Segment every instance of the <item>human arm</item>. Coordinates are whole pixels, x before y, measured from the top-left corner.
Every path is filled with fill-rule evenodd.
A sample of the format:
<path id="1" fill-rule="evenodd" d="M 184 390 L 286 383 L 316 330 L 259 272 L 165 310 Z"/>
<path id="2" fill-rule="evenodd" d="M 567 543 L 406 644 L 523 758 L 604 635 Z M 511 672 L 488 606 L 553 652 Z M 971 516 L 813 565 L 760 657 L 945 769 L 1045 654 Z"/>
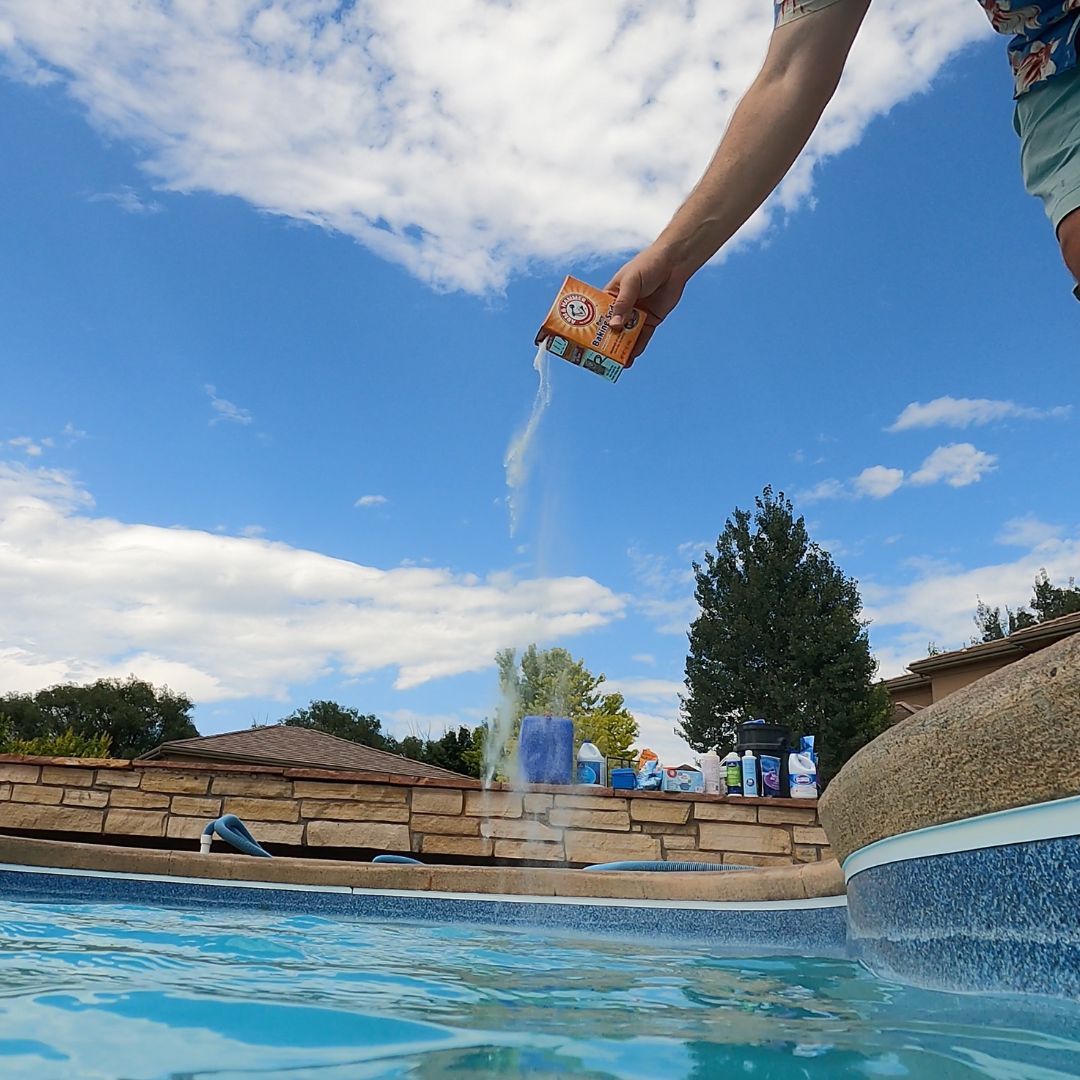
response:
<path id="1" fill-rule="evenodd" d="M 620 330 L 634 305 L 647 311 L 646 327 L 638 339 L 635 355 L 643 351 L 655 329 L 677 304 L 689 279 L 736 233 L 782 180 L 810 138 L 837 87 L 849 53 L 871 0 L 840 0 L 775 29 L 762 70 L 740 102 L 714 156 L 700 181 L 653 244 L 623 266 L 609 283 L 606 290 L 617 294 L 611 326 Z"/>

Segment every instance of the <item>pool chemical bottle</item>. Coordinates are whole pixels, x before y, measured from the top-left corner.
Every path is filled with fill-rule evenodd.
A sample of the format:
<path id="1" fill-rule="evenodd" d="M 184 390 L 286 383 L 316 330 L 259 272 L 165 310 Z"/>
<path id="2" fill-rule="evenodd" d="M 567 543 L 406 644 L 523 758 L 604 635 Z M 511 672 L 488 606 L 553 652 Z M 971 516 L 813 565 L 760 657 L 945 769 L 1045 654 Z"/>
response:
<path id="1" fill-rule="evenodd" d="M 590 742 L 584 742 L 577 753 L 577 784 L 606 787 L 606 760 L 598 747 Z"/>
<path id="2" fill-rule="evenodd" d="M 743 755 L 741 761 L 743 795 L 749 797 L 755 797 L 759 795 L 758 772 L 757 760 L 753 752 L 748 749 Z"/>
<path id="3" fill-rule="evenodd" d="M 764 797 L 777 798 L 781 797 L 781 757 L 763 753 L 760 757 L 761 785 L 760 795 Z"/>
<path id="4" fill-rule="evenodd" d="M 816 771 L 816 764 L 810 753 L 794 753 L 789 754 L 788 764 L 790 797 L 795 798 L 817 798 L 818 794 Z"/>
<path id="5" fill-rule="evenodd" d="M 610 325 L 615 297 L 571 277 L 567 277 L 536 337 L 535 344 L 544 347 L 552 354 L 595 373 L 615 383 L 630 362 L 635 344 L 645 324 L 645 312 L 633 308 L 622 331 L 611 331 Z"/>
<path id="6" fill-rule="evenodd" d="M 721 762 L 726 788 L 726 794 L 730 796 L 739 796 L 743 795 L 742 785 L 741 761 L 739 755 L 733 750 L 727 754 Z"/>
<path id="7" fill-rule="evenodd" d="M 701 755 L 700 764 L 703 776 L 705 794 L 712 795 L 720 795 L 722 791 L 721 762 L 719 756 L 713 749 Z"/>
<path id="8" fill-rule="evenodd" d="M 567 785 L 571 783 L 574 769 L 573 736 L 573 724 L 569 718 L 548 716 L 527 716 L 522 719 L 518 747 L 523 781 L 528 784 L 556 784 Z"/>

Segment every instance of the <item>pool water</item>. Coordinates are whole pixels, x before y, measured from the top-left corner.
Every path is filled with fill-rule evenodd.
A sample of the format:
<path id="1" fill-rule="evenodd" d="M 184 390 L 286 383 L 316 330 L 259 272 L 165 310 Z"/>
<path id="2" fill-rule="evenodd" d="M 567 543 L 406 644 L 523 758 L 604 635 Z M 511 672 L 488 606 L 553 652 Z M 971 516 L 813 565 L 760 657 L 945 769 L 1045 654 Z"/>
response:
<path id="1" fill-rule="evenodd" d="M 368 1078 L 572 1077 L 718 1080 L 727 1076 L 769 1078 L 915 1077 L 1053 1080 L 1080 1076 L 1080 1007 L 1065 1002 L 948 995 L 884 984 L 847 959 L 766 955 L 719 956 L 702 947 L 644 941 L 585 940 L 538 931 L 407 924 L 377 925 L 351 920 L 204 909 L 198 911 L 118 905 L 0 902 L 0 1078 L 66 1079 L 361 1080 Z"/>

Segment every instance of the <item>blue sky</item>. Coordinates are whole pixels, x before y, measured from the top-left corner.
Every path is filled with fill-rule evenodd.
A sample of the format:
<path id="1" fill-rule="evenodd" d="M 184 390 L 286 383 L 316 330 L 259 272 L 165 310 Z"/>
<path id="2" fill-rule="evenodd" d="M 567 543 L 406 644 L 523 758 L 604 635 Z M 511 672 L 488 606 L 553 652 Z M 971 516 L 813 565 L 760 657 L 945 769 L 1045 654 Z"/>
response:
<path id="1" fill-rule="evenodd" d="M 119 3 L 105 5 L 98 30 L 56 28 L 77 6 L 13 3 L 0 19 L 0 145 L 0 358 L 5 376 L 0 406 L 0 684 L 17 690 L 129 671 L 192 694 L 204 734 L 277 717 L 322 695 L 380 714 L 397 734 L 478 721 L 496 700 L 492 653 L 501 645 L 564 645 L 624 691 L 643 725 L 643 741 L 675 759 L 683 750 L 672 734 L 693 604 L 689 564 L 766 482 L 792 495 L 815 536 L 860 583 L 882 672 L 892 676 L 927 648 L 964 645 L 977 598 L 1018 605 L 1042 565 L 1059 579 L 1080 571 L 1075 302 L 1042 209 L 1021 190 L 1003 48 L 969 12 L 904 35 L 904 4 L 881 2 L 827 125 L 786 188 L 722 261 L 703 270 L 645 357 L 615 386 L 564 364 L 552 367 L 553 398 L 535 443 L 520 532 L 510 536 L 502 456 L 529 413 L 536 386 L 531 338 L 565 272 L 599 284 L 662 222 L 703 164 L 766 39 L 766 11 L 734 35 L 677 5 L 657 5 L 669 54 L 619 83 L 610 116 L 585 119 L 551 147 L 531 133 L 533 77 L 565 108 L 547 77 L 577 63 L 572 43 L 544 42 L 542 62 L 522 59 L 531 12 L 456 4 L 463 62 L 519 58 L 514 100 L 491 113 L 444 57 L 423 93 L 424 28 L 373 4 L 349 17 L 382 20 L 376 89 L 349 82 L 354 37 L 336 41 L 336 72 L 315 53 L 328 31 L 302 19 L 298 4 L 225 5 L 249 21 L 210 26 L 188 56 L 225 56 L 214 70 L 228 72 L 237 38 L 276 18 L 253 61 L 201 102 L 171 55 L 187 33 Z M 314 50 L 302 87 L 326 112 L 289 115 L 290 42 Z M 581 76 L 585 100 L 626 64 Z M 352 92 L 345 132 L 334 127 L 334 104 Z M 132 61 L 151 40 L 159 68 Z"/>

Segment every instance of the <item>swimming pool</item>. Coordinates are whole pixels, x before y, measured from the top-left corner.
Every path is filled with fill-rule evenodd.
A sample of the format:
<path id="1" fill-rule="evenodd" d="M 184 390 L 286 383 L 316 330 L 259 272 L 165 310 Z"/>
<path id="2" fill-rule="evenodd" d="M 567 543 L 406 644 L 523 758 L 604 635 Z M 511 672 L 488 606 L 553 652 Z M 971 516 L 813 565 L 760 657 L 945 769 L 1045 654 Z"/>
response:
<path id="1" fill-rule="evenodd" d="M 605 939 L 533 929 L 377 922 L 285 912 L 0 900 L 0 1074 L 7 1080 L 184 1078 L 188 1080 L 396 1078 L 507 1076 L 710 1080 L 730 1075 L 774 1078 L 910 1077 L 1054 1080 L 1080 1075 L 1080 1006 L 1038 999 L 962 996 L 912 990 L 876 979 L 850 960 L 835 956 L 721 955 L 699 943 L 651 938 Z"/>

